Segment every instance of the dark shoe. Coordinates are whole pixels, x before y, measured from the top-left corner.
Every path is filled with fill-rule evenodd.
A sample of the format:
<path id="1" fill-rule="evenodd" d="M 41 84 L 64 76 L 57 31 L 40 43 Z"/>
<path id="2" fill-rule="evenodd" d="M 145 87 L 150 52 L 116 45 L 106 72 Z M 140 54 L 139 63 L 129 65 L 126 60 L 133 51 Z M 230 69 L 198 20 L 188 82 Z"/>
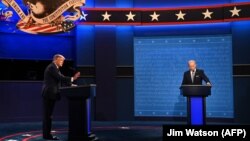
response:
<path id="1" fill-rule="evenodd" d="M 50 137 L 44 137 L 45 140 L 60 140 L 58 137 L 54 136 L 55 137 L 52 136 Z"/>
<path id="2" fill-rule="evenodd" d="M 97 137 L 96 136 L 94 133 L 90 133 L 88 137 L 88 140 L 91 141 L 99 141 L 99 138 Z"/>

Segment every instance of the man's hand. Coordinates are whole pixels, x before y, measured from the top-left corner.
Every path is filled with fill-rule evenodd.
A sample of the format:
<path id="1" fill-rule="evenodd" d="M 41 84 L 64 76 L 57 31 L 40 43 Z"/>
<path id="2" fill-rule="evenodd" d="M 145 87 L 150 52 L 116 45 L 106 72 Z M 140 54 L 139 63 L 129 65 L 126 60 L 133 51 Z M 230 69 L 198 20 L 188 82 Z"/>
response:
<path id="1" fill-rule="evenodd" d="M 73 80 L 75 80 L 79 78 L 80 76 L 80 72 L 78 72 L 73 76 Z"/>
<path id="2" fill-rule="evenodd" d="M 205 83 L 209 86 L 212 86 L 210 82 Z"/>

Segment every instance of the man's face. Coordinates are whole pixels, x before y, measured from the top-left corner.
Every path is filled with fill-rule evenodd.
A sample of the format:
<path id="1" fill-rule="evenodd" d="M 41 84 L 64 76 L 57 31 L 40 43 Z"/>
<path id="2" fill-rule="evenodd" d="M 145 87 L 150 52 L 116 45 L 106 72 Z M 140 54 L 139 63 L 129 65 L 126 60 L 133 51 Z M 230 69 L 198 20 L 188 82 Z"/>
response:
<path id="1" fill-rule="evenodd" d="M 188 65 L 190 70 L 192 71 L 196 69 L 196 63 L 194 62 L 189 62 L 189 64 Z"/>
<path id="2" fill-rule="evenodd" d="M 61 57 L 58 57 L 55 61 L 55 62 L 58 67 L 62 67 L 65 59 Z"/>

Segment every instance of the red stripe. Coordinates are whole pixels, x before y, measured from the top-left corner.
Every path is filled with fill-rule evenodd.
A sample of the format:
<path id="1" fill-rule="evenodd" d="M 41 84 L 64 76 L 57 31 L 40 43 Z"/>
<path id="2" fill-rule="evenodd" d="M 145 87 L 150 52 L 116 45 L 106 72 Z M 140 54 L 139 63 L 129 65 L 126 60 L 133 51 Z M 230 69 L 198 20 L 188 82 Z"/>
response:
<path id="1" fill-rule="evenodd" d="M 143 23 L 139 22 L 135 22 L 131 23 L 133 22 L 128 23 L 120 22 L 79 22 L 78 25 L 94 25 L 92 24 L 99 25 L 140 25 Z"/>
<path id="2" fill-rule="evenodd" d="M 30 141 L 28 140 L 32 139 L 42 136 L 42 134 L 40 134 L 26 138 L 22 139 L 22 141 Z M 52 133 L 52 134 L 65 133 L 68 131 L 59 131 L 55 133 Z"/>
<path id="3" fill-rule="evenodd" d="M 4 141 L 6 139 L 10 138 L 24 134 L 38 133 L 42 131 L 30 131 L 28 132 L 21 132 L 10 135 L 0 138 L 0 141 Z"/>
<path id="4" fill-rule="evenodd" d="M 21 141 L 27 141 L 31 139 L 36 138 L 42 136 L 42 134 L 37 134 L 39 135 L 32 136 L 24 139 Z"/>
<path id="5" fill-rule="evenodd" d="M 33 29 L 30 30 L 33 31 L 37 31 L 42 30 L 48 28 L 52 27 L 50 26 L 52 25 L 47 25 L 39 28 Z"/>
<path id="6" fill-rule="evenodd" d="M 213 5 L 209 6 L 204 6 L 188 7 L 181 7 L 175 8 L 177 7 L 160 8 L 83 8 L 80 10 L 95 11 L 158 11 L 167 10 L 165 11 L 170 10 L 180 10 L 184 9 L 182 10 L 188 9 L 190 10 L 195 9 L 202 9 L 207 8 L 205 9 L 216 8 L 223 8 L 224 5 Z"/>
<path id="7" fill-rule="evenodd" d="M 96 11 L 139 11 L 142 9 L 140 8 L 81 8 L 81 10 Z"/>
<path id="8" fill-rule="evenodd" d="M 247 18 L 232 18 L 224 19 L 224 21 L 228 22 L 233 21 L 246 20 L 250 20 L 250 17 L 245 17 Z"/>
<path id="9" fill-rule="evenodd" d="M 211 5 L 205 6 L 207 5 L 197 6 L 187 6 L 173 7 L 159 8 L 155 7 L 157 8 L 111 8 L 107 7 L 101 8 L 81 8 L 82 10 L 97 11 L 153 11 L 170 10 L 174 10 L 191 9 L 189 10 L 196 9 L 202 9 L 207 8 L 205 9 L 214 8 L 221 8 L 231 6 L 249 5 L 250 5 L 250 2 L 240 2 L 238 3 L 231 3 L 223 4 Z"/>
<path id="10" fill-rule="evenodd" d="M 37 26 L 37 25 L 25 26 L 25 25 L 21 28 L 23 29 L 27 29 L 32 28 Z"/>
<path id="11" fill-rule="evenodd" d="M 24 22 L 21 22 L 17 23 L 17 26 L 21 26 L 25 24 Z"/>
<path id="12" fill-rule="evenodd" d="M 176 8 L 172 7 L 166 8 L 144 8 L 140 10 L 145 11 L 171 11 L 169 10 L 174 11 L 177 10 L 175 11 L 184 10 L 189 10 L 204 9 L 210 9 L 219 8 L 223 8 L 223 5 L 215 5 L 213 6 L 206 6 L 192 7 L 182 7 Z"/>
<path id="13" fill-rule="evenodd" d="M 42 132 L 40 130 L 38 131 L 33 131 L 21 132 L 10 135 L 0 138 L 0 141 L 4 141 L 6 139 L 10 138 L 24 134 L 30 134 Z M 62 129 L 56 129 L 56 131 L 62 131 L 60 130 L 64 131 L 67 129 L 64 128 L 60 128 Z"/>
<path id="14" fill-rule="evenodd" d="M 58 31 L 57 28 L 58 27 L 52 27 L 54 28 L 42 31 L 43 32 L 47 32 Z"/>
<path id="15" fill-rule="evenodd" d="M 234 3 L 224 4 L 225 7 L 234 6 L 246 5 L 250 5 L 250 2 L 241 2 L 237 3 Z"/>
<path id="16" fill-rule="evenodd" d="M 25 26 L 26 23 L 22 22 L 20 23 L 19 23 L 16 25 L 20 27 L 18 28 L 27 29 L 25 30 L 36 27 L 39 29 L 43 28 L 47 28 L 47 27 L 52 25 L 49 24 L 45 24 L 41 25 L 40 24 L 41 28 L 39 28 L 39 25 L 34 25 L 34 24 L 30 26 Z M 22 26 L 24 27 L 21 27 Z M 35 32 L 35 29 L 34 30 Z M 33 31 L 33 30 L 32 29 L 32 31 Z"/>

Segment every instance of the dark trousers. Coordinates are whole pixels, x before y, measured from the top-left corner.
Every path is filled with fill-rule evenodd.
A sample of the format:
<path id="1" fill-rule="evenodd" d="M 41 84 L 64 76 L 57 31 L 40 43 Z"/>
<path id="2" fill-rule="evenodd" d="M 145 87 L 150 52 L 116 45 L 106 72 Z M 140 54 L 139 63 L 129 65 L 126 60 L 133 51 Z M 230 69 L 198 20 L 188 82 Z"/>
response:
<path id="1" fill-rule="evenodd" d="M 53 136 L 51 135 L 52 121 L 52 115 L 54 108 L 56 100 L 54 100 L 43 98 L 43 137 L 47 138 Z"/>

